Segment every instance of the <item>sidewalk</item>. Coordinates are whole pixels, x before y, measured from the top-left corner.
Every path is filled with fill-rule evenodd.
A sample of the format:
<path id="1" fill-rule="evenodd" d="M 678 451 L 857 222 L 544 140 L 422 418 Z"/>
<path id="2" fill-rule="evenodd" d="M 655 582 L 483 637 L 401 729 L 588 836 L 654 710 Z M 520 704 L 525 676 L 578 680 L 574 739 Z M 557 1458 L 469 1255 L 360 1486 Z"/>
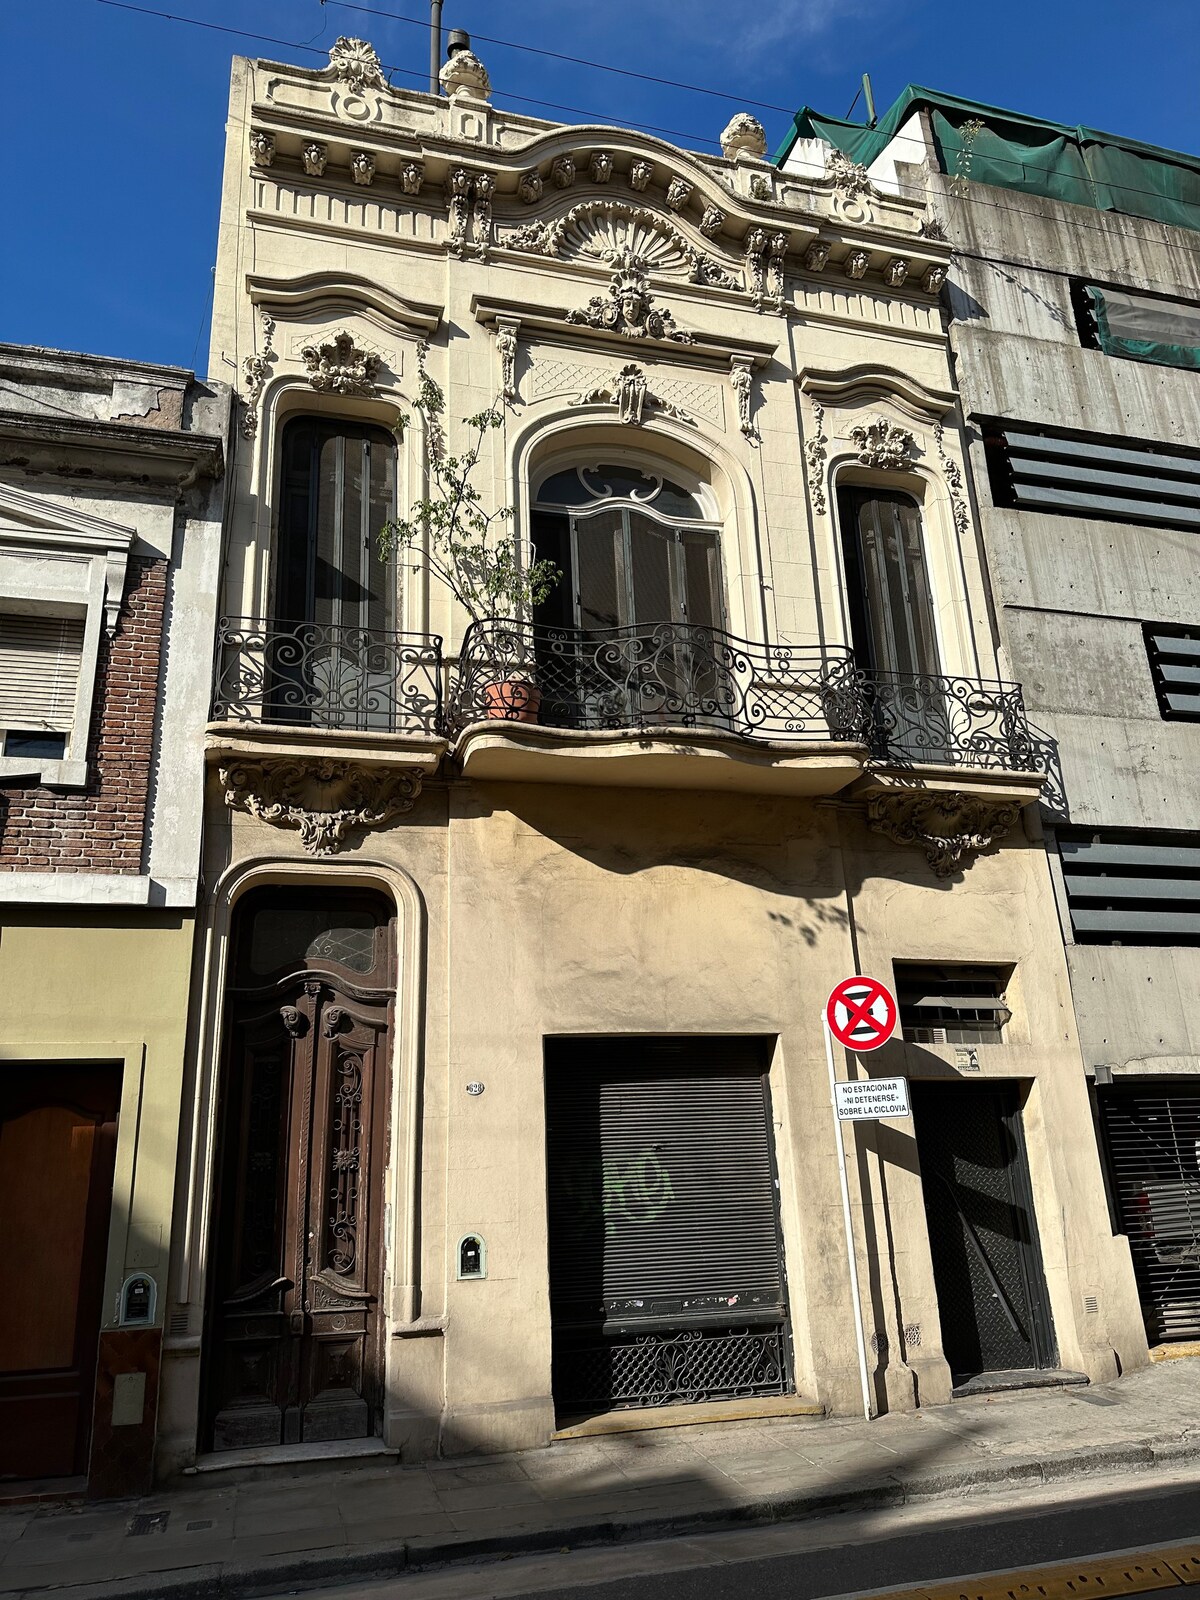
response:
<path id="1" fill-rule="evenodd" d="M 237 1483 L 207 1480 L 132 1501 L 0 1509 L 0 1593 L 75 1600 L 219 1600 L 252 1592 L 392 1575 L 406 1567 L 496 1553 L 648 1537 L 719 1524 L 775 1521 L 924 1498 L 959 1496 L 976 1486 L 1077 1477 L 1119 1469 L 1200 1464 L 1200 1360 L 1169 1361 L 1098 1388 L 1019 1392 L 865 1421 L 792 1418 L 701 1425 L 567 1440 L 520 1455 L 466 1458 L 409 1467 L 371 1462 Z"/>

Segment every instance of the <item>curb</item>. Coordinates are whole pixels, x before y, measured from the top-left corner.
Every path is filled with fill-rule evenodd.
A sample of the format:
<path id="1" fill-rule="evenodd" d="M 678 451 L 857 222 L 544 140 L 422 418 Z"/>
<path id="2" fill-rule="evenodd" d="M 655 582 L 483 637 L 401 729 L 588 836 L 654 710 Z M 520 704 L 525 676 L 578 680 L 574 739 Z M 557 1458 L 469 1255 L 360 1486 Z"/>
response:
<path id="1" fill-rule="evenodd" d="M 381 1580 L 433 1566 L 562 1548 L 648 1541 L 703 1529 L 707 1531 L 812 1519 L 853 1511 L 880 1509 L 965 1494 L 968 1490 L 1034 1482 L 1052 1483 L 1126 1469 L 1153 1471 L 1200 1461 L 1200 1437 L 1153 1439 L 1057 1453 L 1036 1459 L 998 1461 L 956 1471 L 908 1478 L 885 1478 L 852 1490 L 804 1495 L 781 1494 L 703 1510 L 592 1521 L 477 1537 L 412 1539 L 290 1555 L 247 1563 L 216 1564 L 79 1585 L 58 1585 L 49 1574 L 45 1583 L 4 1593 L 37 1600 L 143 1600 L 236 1600 L 286 1589 L 313 1589 L 325 1584 Z"/>

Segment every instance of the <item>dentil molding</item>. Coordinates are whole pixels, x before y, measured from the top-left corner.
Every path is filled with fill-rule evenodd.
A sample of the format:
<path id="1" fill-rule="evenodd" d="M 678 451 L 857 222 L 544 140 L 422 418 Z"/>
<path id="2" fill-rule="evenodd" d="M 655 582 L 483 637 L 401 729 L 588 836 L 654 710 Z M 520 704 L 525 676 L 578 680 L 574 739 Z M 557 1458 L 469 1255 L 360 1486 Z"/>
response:
<path id="1" fill-rule="evenodd" d="M 310 854 L 326 856 L 338 851 L 352 829 L 381 827 L 412 808 L 421 791 L 423 771 L 418 767 L 371 766 L 348 760 L 285 757 L 233 761 L 218 768 L 226 807 L 246 813 L 273 826 L 298 830 L 303 848 Z"/>

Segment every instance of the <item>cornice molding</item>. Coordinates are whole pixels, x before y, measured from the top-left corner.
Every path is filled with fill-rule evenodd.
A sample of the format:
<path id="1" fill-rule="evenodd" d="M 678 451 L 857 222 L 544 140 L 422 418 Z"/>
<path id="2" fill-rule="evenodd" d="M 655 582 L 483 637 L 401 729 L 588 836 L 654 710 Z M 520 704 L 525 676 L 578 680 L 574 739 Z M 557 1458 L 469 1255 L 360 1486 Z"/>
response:
<path id="1" fill-rule="evenodd" d="M 727 368 L 735 355 L 749 361 L 753 367 L 763 368 L 776 357 L 780 341 L 757 341 L 728 335 L 718 336 L 696 331 L 688 344 L 644 335 L 633 344 L 622 332 L 585 323 L 567 321 L 571 306 L 530 308 L 528 302 L 473 295 L 470 309 L 481 326 L 495 327 L 499 319 L 517 319 L 523 340 L 535 334 L 549 343 L 571 346 L 589 346 L 640 358 L 684 360 L 685 364 Z"/>
<path id="2" fill-rule="evenodd" d="M 78 478 L 82 452 L 92 451 L 103 459 L 98 475 L 102 481 L 136 481 L 142 485 L 182 490 L 202 478 L 219 479 L 224 471 L 223 441 L 216 436 L 90 420 L 0 413 L 0 465 L 18 466 L 27 471 L 62 473 Z"/>
<path id="3" fill-rule="evenodd" d="M 245 282 L 247 292 L 253 304 L 281 320 L 294 321 L 318 314 L 327 319 L 358 312 L 372 312 L 395 329 L 424 336 L 434 333 L 442 320 L 444 307 L 439 305 L 409 300 L 368 279 L 353 274 L 332 272 L 318 272 L 291 279 L 272 278 L 248 273 Z"/>
<path id="4" fill-rule="evenodd" d="M 800 389 L 815 403 L 838 409 L 848 409 L 885 399 L 914 420 L 927 423 L 940 422 L 956 408 L 957 398 L 952 391 L 927 388 L 909 375 L 892 368 L 867 363 L 839 370 L 804 369 L 799 376 Z"/>

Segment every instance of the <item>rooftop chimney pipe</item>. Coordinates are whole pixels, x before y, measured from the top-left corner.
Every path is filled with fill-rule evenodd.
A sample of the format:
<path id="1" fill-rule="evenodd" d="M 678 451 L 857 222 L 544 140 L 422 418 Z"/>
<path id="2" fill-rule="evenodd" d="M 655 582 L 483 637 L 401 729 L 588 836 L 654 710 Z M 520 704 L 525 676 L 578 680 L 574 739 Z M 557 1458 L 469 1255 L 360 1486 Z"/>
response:
<path id="1" fill-rule="evenodd" d="M 470 50 L 470 34 L 458 28 L 449 33 L 447 45 L 447 57 L 451 58 L 460 50 Z"/>
<path id="2" fill-rule="evenodd" d="M 440 94 L 440 82 L 439 78 L 442 50 L 442 14 L 443 0 L 431 0 L 430 57 L 430 92 L 435 95 Z"/>

